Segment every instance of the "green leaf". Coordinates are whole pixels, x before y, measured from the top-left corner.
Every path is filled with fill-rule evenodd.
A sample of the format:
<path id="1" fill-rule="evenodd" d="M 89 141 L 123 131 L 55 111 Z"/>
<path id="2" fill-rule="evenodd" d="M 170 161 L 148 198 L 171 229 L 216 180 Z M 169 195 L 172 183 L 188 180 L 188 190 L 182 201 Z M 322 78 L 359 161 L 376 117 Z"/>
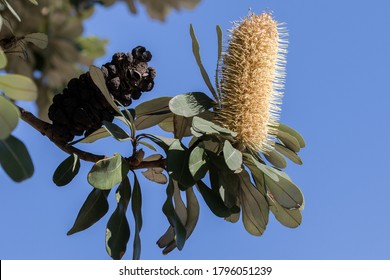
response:
<path id="1" fill-rule="evenodd" d="M 16 127 L 19 121 L 20 113 L 17 107 L 3 96 L 0 95 L 0 140 L 3 140 L 9 137 L 11 133 Z"/>
<path id="2" fill-rule="evenodd" d="M 229 130 L 229 129 L 224 128 L 217 125 L 212 122 L 196 116 L 194 117 L 193 118 L 192 127 L 194 130 L 203 134 L 220 134 L 220 133 L 232 136 L 233 137 L 237 136 L 237 133 Z"/>
<path id="3" fill-rule="evenodd" d="M 31 33 L 24 36 L 24 40 L 33 44 L 37 47 L 41 49 L 45 49 L 47 47 L 48 43 L 48 37 L 46 34 L 42 33 Z"/>
<path id="4" fill-rule="evenodd" d="M 150 134 L 141 134 L 142 136 L 147 138 L 154 142 L 156 144 L 160 146 L 166 152 L 167 152 L 170 146 L 176 139 L 172 138 L 168 138 L 156 135 Z"/>
<path id="5" fill-rule="evenodd" d="M 97 222 L 108 212 L 109 206 L 107 201 L 107 197 L 110 191 L 111 190 L 101 190 L 94 188 L 88 196 L 81 208 L 79 212 L 72 228 L 68 231 L 67 235 L 71 235 L 78 232 L 82 231 L 88 228 Z"/>
<path id="6" fill-rule="evenodd" d="M 192 187 L 195 183 L 193 178 L 189 169 L 189 157 L 190 153 L 188 149 L 183 146 L 179 140 L 175 140 L 170 146 L 167 152 L 167 169 L 168 173 L 172 178 L 176 180 L 185 188 Z"/>
<path id="7" fill-rule="evenodd" d="M 147 162 L 156 161 L 161 159 L 164 157 L 160 154 L 154 154 L 149 156 L 145 158 L 144 157 L 144 161 Z"/>
<path id="8" fill-rule="evenodd" d="M 173 248 L 176 248 L 175 236 L 175 232 L 173 227 L 171 226 L 169 226 L 166 232 L 160 237 L 156 243 L 160 249 L 161 248 L 171 246 L 173 243 L 175 247 Z M 167 250 L 165 249 L 163 250 L 163 254 L 166 254 L 172 251 L 170 247 L 169 249 L 171 251 L 167 252 Z"/>
<path id="9" fill-rule="evenodd" d="M 257 168 L 259 170 L 262 172 L 272 179 L 272 180 L 277 182 L 279 179 L 279 177 L 273 172 L 272 172 L 271 168 L 266 165 L 259 162 L 251 155 L 246 153 L 244 153 L 243 156 L 245 165 L 250 169 L 252 173 L 255 173 Z"/>
<path id="10" fill-rule="evenodd" d="M 188 117 L 192 117 L 198 115 L 203 112 L 207 110 L 213 106 L 213 100 L 205 94 L 201 92 L 189 92 L 191 93 L 182 94 L 174 97 L 170 100 L 169 105 L 170 110 L 175 114 L 181 116 Z"/>
<path id="11" fill-rule="evenodd" d="M 118 204 L 116 209 L 111 216 L 107 224 L 106 233 L 106 248 L 107 252 L 112 258 L 117 260 L 121 259 L 126 251 L 128 241 L 130 237 L 130 228 L 126 217 L 126 213 L 128 205 L 130 201 L 131 193 L 131 188 L 129 180 L 127 177 L 124 177 L 116 192 L 116 196 Z"/>
<path id="12" fill-rule="evenodd" d="M 187 210 L 186 208 L 187 217 L 185 225 L 185 228 L 187 232 L 186 239 L 190 237 L 196 226 L 199 216 L 199 204 L 192 187 L 185 190 L 186 196 L 186 200 Z M 164 248 L 163 252 L 164 256 L 176 248 L 175 236 L 173 227 L 171 225 L 166 232 L 157 242 L 157 243 L 160 248 Z"/>
<path id="13" fill-rule="evenodd" d="M 279 122 L 278 129 L 278 130 L 289 134 L 297 139 L 298 143 L 299 141 L 300 148 L 304 148 L 306 145 L 303 137 L 302 136 L 302 135 L 292 128 L 284 124 L 280 123 Z"/>
<path id="14" fill-rule="evenodd" d="M 282 131 L 278 131 L 277 134 L 277 138 L 281 140 L 284 145 L 289 149 L 297 153 L 298 152 L 300 151 L 300 145 L 297 139 L 289 134 Z"/>
<path id="15" fill-rule="evenodd" d="M 264 156 L 266 159 L 268 161 L 273 165 L 278 168 L 284 169 L 287 165 L 286 159 L 284 157 L 274 150 L 271 151 L 268 151 L 266 155 L 265 153 Z"/>
<path id="16" fill-rule="evenodd" d="M 139 182 L 135 173 L 133 171 L 134 175 L 134 181 L 133 194 L 131 199 L 132 209 L 133 214 L 135 223 L 135 232 L 133 246 L 133 259 L 136 260 L 140 259 L 141 247 L 140 233 L 142 226 L 142 214 L 141 210 L 142 206 L 142 196 Z"/>
<path id="17" fill-rule="evenodd" d="M 285 156 L 295 163 L 299 165 L 302 165 L 302 161 L 298 155 L 294 152 L 282 145 L 278 143 L 276 143 L 275 146 L 276 151 L 277 151 Z"/>
<path id="18" fill-rule="evenodd" d="M 161 114 L 165 114 L 170 112 L 169 107 L 169 101 L 173 98 L 171 97 L 160 97 L 142 103 L 135 107 L 135 112 L 137 117 L 148 115 Z"/>
<path id="19" fill-rule="evenodd" d="M 92 143 L 100 139 L 108 137 L 111 135 L 106 128 L 107 127 L 102 127 L 100 128 L 89 135 L 79 142 L 84 143 Z"/>
<path id="20" fill-rule="evenodd" d="M 191 118 L 187 118 L 182 116 L 175 115 L 173 116 L 174 132 L 174 137 L 179 140 L 186 136 L 190 136 L 191 135 L 191 131 L 190 129 L 192 121 L 192 119 Z"/>
<path id="21" fill-rule="evenodd" d="M 129 170 L 129 167 L 127 163 L 123 161 L 121 156 L 117 153 L 112 157 L 103 159 L 95 163 L 88 175 L 88 182 L 94 187 L 99 189 L 106 190 L 110 189 L 122 181 L 126 177 Z"/>
<path id="22" fill-rule="evenodd" d="M 172 116 L 167 118 L 158 124 L 161 129 L 167 132 L 174 132 L 174 116 Z"/>
<path id="23" fill-rule="evenodd" d="M 219 217 L 228 217 L 232 213 L 238 212 L 236 208 L 229 209 L 224 203 L 220 195 L 216 192 L 207 187 L 201 180 L 197 182 L 196 183 L 198 189 L 207 205 L 214 214 Z"/>
<path id="24" fill-rule="evenodd" d="M 124 109 L 120 111 L 121 116 L 117 117 L 128 126 L 131 132 L 131 134 L 130 138 L 135 138 L 136 129 L 135 127 L 133 114 L 128 110 L 126 109 L 124 105 L 121 104 L 118 100 L 114 100 L 114 102 Z M 135 115 L 135 110 L 133 110 L 133 111 Z"/>
<path id="25" fill-rule="evenodd" d="M 188 239 L 194 230 L 196 226 L 199 217 L 200 209 L 198 201 L 192 187 L 185 190 L 186 194 L 187 215 L 186 227 L 187 235 L 187 239 Z"/>
<path id="26" fill-rule="evenodd" d="M 34 171 L 34 166 L 27 149 L 23 142 L 11 135 L 4 140 L 0 140 L 0 163 L 4 170 L 13 181 L 20 182 L 29 178 L 33 175 Z"/>
<path id="27" fill-rule="evenodd" d="M 235 171 L 241 168 L 242 164 L 242 153 L 238 150 L 234 148 L 228 140 L 225 140 L 223 149 L 223 153 L 225 161 L 230 170 Z"/>
<path id="28" fill-rule="evenodd" d="M 206 155 L 204 148 L 197 146 L 191 151 L 189 159 L 189 169 L 195 181 L 201 180 L 206 174 L 208 170 L 207 156 Z"/>
<path id="29" fill-rule="evenodd" d="M 73 179 L 78 173 L 80 168 L 80 162 L 79 158 L 76 154 L 72 154 L 61 163 L 57 168 L 54 173 L 53 178 L 53 182 L 58 186 L 64 186 L 70 183 Z"/>
<path id="30" fill-rule="evenodd" d="M 120 260 L 123 256 L 126 251 L 127 246 L 130 236 L 130 228 L 126 216 L 125 212 L 121 211 L 119 207 L 113 213 L 110 218 L 107 224 L 106 233 L 106 249 L 109 256 L 116 260 Z"/>
<path id="31" fill-rule="evenodd" d="M 7 0 L 2 0 L 2 2 L 6 5 L 8 9 L 19 22 L 21 21 L 20 17 L 19 16 L 9 3 L 8 4 Z"/>
<path id="32" fill-rule="evenodd" d="M 286 209 L 284 208 L 279 204 L 275 201 L 271 199 L 268 199 L 269 207 L 269 208 L 272 212 L 277 220 L 283 225 L 290 228 L 295 228 L 299 226 L 301 224 L 302 220 L 302 215 L 300 210 L 298 209 Z"/>
<path id="33" fill-rule="evenodd" d="M 103 73 L 102 72 L 99 68 L 93 65 L 91 65 L 89 69 L 90 74 L 91 78 L 94 83 L 102 93 L 106 100 L 111 106 L 118 114 L 122 114 L 118 107 L 115 103 L 113 98 L 110 93 L 106 85 L 106 84 Z"/>
<path id="34" fill-rule="evenodd" d="M 122 104 L 121 106 L 125 109 L 121 110 L 121 114 L 120 116 L 116 116 L 114 117 L 120 120 L 125 124 L 128 125 L 128 122 L 134 122 L 135 116 L 135 110 L 131 108 L 129 109 L 124 108 L 124 107 Z M 121 103 L 117 101 L 116 101 L 114 102 L 118 102 L 119 105 Z"/>
<path id="35" fill-rule="evenodd" d="M 35 0 L 29 0 L 32 4 L 37 5 L 38 5 L 38 2 Z"/>
<path id="36" fill-rule="evenodd" d="M 241 188 L 239 189 L 240 197 L 240 202 L 242 206 L 242 215 L 243 223 L 247 231 L 251 234 L 257 236 L 261 236 L 264 232 L 266 228 L 268 221 L 269 212 L 268 207 L 268 203 L 266 199 L 257 189 L 251 182 L 248 174 L 245 170 L 239 174 Z"/>
<path id="37" fill-rule="evenodd" d="M 185 227 L 175 211 L 174 206 L 172 201 L 174 190 L 173 182 L 171 178 L 170 177 L 169 183 L 166 190 L 167 198 L 164 204 L 162 209 L 164 214 L 165 214 L 171 226 L 174 228 L 176 244 L 178 249 L 181 250 L 184 246 L 186 239 L 187 233 Z"/>
<path id="38" fill-rule="evenodd" d="M 106 51 L 106 47 L 109 41 L 110 40 L 100 38 L 95 36 L 90 36 L 86 37 L 85 36 L 81 37 L 78 37 L 76 43 L 80 46 L 82 50 L 82 54 L 92 60 L 93 60 L 100 57 L 105 55 Z"/>
<path id="39" fill-rule="evenodd" d="M 138 143 L 145 146 L 154 151 L 157 151 L 155 147 L 151 144 L 147 142 L 143 141 L 139 141 L 136 143 Z"/>
<path id="40" fill-rule="evenodd" d="M 160 123 L 166 119 L 173 116 L 173 114 L 171 113 L 166 113 L 162 114 L 155 114 L 138 116 L 135 121 L 134 123 L 137 130 L 141 130 L 152 127 L 159 124 Z"/>
<path id="41" fill-rule="evenodd" d="M 219 81 L 219 73 L 220 63 L 222 56 L 222 47 L 223 49 L 222 42 L 222 36 L 223 36 L 221 27 L 218 25 L 216 25 L 217 38 L 218 42 L 218 50 L 217 63 L 215 77 L 215 82 L 217 91 L 219 95 L 219 99 L 221 96 L 221 91 Z"/>
<path id="42" fill-rule="evenodd" d="M 193 53 L 202 76 L 207 86 L 214 97 L 216 101 L 218 101 L 218 97 L 212 85 L 209 77 L 202 63 L 200 55 L 200 47 L 193 28 L 192 23 L 190 26 L 190 34 L 192 41 L 192 47 Z"/>
<path id="43" fill-rule="evenodd" d="M 124 176 L 123 180 L 121 182 L 116 191 L 116 199 L 118 204 L 117 206 L 121 208 L 122 208 L 122 210 L 126 211 L 131 197 L 131 187 L 130 182 L 127 176 Z"/>
<path id="44" fill-rule="evenodd" d="M 289 209 L 295 208 L 299 208 L 304 204 L 304 199 L 302 193 L 298 187 L 284 176 L 278 176 L 279 178 L 278 182 L 274 181 L 268 177 L 265 177 L 265 184 L 267 189 L 272 195 L 275 201 L 276 201 L 283 207 Z"/>
<path id="45" fill-rule="evenodd" d="M 234 173 L 227 167 L 225 162 L 223 158 L 217 157 L 211 157 L 212 161 L 210 159 L 210 166 L 209 171 L 210 179 L 212 190 L 219 193 L 223 199 L 225 205 L 229 208 L 235 207 L 237 204 L 238 191 L 240 182 L 238 176 Z"/>
<path id="46" fill-rule="evenodd" d="M 181 197 L 180 190 L 177 181 L 173 181 L 174 189 L 173 193 L 174 207 L 175 212 L 180 220 L 182 224 L 185 224 L 187 220 L 187 209 Z M 167 254 L 177 247 L 176 245 L 174 228 L 170 225 L 168 229 L 160 239 L 159 239 L 157 243 L 160 248 L 164 248 L 163 253 L 165 255 Z"/>
<path id="47" fill-rule="evenodd" d="M 111 122 L 105 121 L 103 121 L 103 125 L 105 126 L 107 130 L 116 140 L 121 141 L 125 141 L 131 139 L 129 134 L 127 133 L 121 128 L 117 125 Z"/>
<path id="48" fill-rule="evenodd" d="M 145 171 L 141 172 L 148 180 L 161 184 L 164 184 L 164 186 L 167 182 L 167 177 L 163 174 L 161 173 L 165 170 L 163 168 L 155 167 L 153 168 L 149 168 Z"/>
<path id="49" fill-rule="evenodd" d="M 0 46 L 0 69 L 4 68 L 7 64 L 7 58 L 2 48 Z M 1 24 L 0 27 L 1 29 Z"/>
<path id="50" fill-rule="evenodd" d="M 6 95 L 12 99 L 19 100 L 25 100 L 27 101 L 36 100 L 38 92 L 37 87 L 33 80 L 27 77 L 17 74 L 8 74 L 0 76 L 0 88 Z"/>

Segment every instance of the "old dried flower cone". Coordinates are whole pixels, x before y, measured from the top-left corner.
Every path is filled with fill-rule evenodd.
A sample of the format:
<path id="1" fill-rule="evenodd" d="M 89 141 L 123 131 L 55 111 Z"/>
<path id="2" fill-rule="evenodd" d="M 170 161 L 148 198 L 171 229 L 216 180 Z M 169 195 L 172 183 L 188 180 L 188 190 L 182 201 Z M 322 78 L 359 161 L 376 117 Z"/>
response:
<path id="1" fill-rule="evenodd" d="M 223 59 L 223 63 L 220 70 L 221 80 L 221 108 L 217 115 L 219 124 L 233 131 L 237 132 L 236 145 L 240 150 L 249 149 L 266 153 L 273 149 L 274 140 L 277 130 L 277 121 L 279 116 L 285 73 L 285 55 L 287 46 L 286 35 L 281 24 L 274 20 L 269 12 L 258 15 L 251 13 L 235 25 L 231 31 L 227 49 Z"/>

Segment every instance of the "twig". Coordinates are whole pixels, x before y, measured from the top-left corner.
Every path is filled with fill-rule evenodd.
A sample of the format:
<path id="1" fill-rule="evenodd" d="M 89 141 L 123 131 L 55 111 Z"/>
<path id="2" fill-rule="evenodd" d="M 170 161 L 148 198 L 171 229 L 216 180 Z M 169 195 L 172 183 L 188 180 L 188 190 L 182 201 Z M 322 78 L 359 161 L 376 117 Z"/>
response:
<path id="1" fill-rule="evenodd" d="M 21 119 L 38 131 L 43 135 L 47 137 L 58 147 L 65 152 L 69 154 L 76 154 L 82 160 L 94 163 L 107 157 L 103 155 L 98 155 L 88 152 L 81 150 L 70 145 L 64 141 L 61 141 L 56 138 L 53 132 L 52 125 L 38 118 L 30 112 L 18 106 L 21 114 Z M 146 162 L 144 161 L 134 164 L 130 161 L 127 161 L 131 170 L 147 168 L 159 167 L 164 168 L 166 167 L 166 161 L 164 158 L 159 160 Z"/>

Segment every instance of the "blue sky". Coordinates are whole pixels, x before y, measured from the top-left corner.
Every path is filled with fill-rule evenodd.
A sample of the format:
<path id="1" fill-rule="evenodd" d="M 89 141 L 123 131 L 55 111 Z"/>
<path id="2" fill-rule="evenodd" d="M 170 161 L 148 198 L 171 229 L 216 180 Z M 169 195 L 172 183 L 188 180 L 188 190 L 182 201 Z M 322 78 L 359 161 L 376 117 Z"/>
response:
<path id="1" fill-rule="evenodd" d="M 308 146 L 299 153 L 305 164 L 297 166 L 290 162 L 286 171 L 304 193 L 306 202 L 302 225 L 296 229 L 285 228 L 272 217 L 263 237 L 253 237 L 246 232 L 241 222 L 231 224 L 214 216 L 202 201 L 200 218 L 197 227 L 181 252 L 175 251 L 164 257 L 155 243 L 167 227 L 167 221 L 161 210 L 165 197 L 165 187 L 147 181 L 140 175 L 143 200 L 142 259 L 389 259 L 390 210 L 388 206 L 390 194 L 390 153 L 385 144 L 390 135 L 388 128 L 390 94 L 386 82 L 389 78 L 390 8 L 388 1 L 368 1 L 250 0 L 203 0 L 195 10 L 171 14 L 165 23 L 150 20 L 142 10 L 137 16 L 130 16 L 126 6 L 118 4 L 109 9 L 100 9 L 86 24 L 85 35 L 95 35 L 110 39 L 106 56 L 94 64 L 99 65 L 109 60 L 115 51 L 128 51 L 138 45 L 145 45 L 153 54 L 152 64 L 157 70 L 156 86 L 152 92 L 146 93 L 140 101 L 161 96 L 172 96 L 191 91 L 207 91 L 192 55 L 189 28 L 190 22 L 194 25 L 201 47 L 202 58 L 209 73 L 213 73 L 216 60 L 216 44 L 215 25 L 219 23 L 224 31 L 231 27 L 231 22 L 245 16 L 250 8 L 257 13 L 271 9 L 276 19 L 287 23 L 290 44 L 287 59 L 287 79 L 281 121 L 302 132 Z M 105 228 L 109 215 L 89 229 L 69 237 L 66 235 L 91 188 L 85 177 L 91 167 L 90 163 L 84 163 L 77 178 L 68 186 L 58 189 L 50 179 L 57 165 L 67 156 L 34 130 L 21 122 L 15 132 L 16 136 L 24 140 L 33 158 L 36 170 L 33 178 L 20 184 L 14 183 L 0 170 L 0 219 L 2 223 L 0 234 L 0 259 L 109 259 L 104 244 Z M 82 147 L 109 155 L 117 151 L 126 154 L 126 146 L 112 140 L 104 140 L 99 144 Z M 113 195 L 110 199 L 110 213 L 116 208 Z M 124 259 L 131 258 L 131 242 Z M 32 104 L 23 104 L 28 108 L 34 110 Z"/>

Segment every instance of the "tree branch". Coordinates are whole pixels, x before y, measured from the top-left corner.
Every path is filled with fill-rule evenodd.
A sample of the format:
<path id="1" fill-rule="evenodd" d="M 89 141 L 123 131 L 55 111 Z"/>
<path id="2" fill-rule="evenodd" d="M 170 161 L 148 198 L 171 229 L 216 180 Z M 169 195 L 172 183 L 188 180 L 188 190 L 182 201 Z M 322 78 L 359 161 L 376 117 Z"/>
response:
<path id="1" fill-rule="evenodd" d="M 21 114 L 21 119 L 43 135 L 47 137 L 59 148 L 63 151 L 69 154 L 76 154 L 82 160 L 94 163 L 107 157 L 103 155 L 98 155 L 81 150 L 63 141 L 58 140 L 55 136 L 53 132 L 52 125 L 38 118 L 30 112 L 18 106 L 17 106 Z M 139 169 L 148 168 L 160 167 L 165 169 L 166 165 L 166 160 L 164 158 L 154 161 L 143 161 L 135 163 L 128 160 L 127 161 L 131 170 Z"/>

